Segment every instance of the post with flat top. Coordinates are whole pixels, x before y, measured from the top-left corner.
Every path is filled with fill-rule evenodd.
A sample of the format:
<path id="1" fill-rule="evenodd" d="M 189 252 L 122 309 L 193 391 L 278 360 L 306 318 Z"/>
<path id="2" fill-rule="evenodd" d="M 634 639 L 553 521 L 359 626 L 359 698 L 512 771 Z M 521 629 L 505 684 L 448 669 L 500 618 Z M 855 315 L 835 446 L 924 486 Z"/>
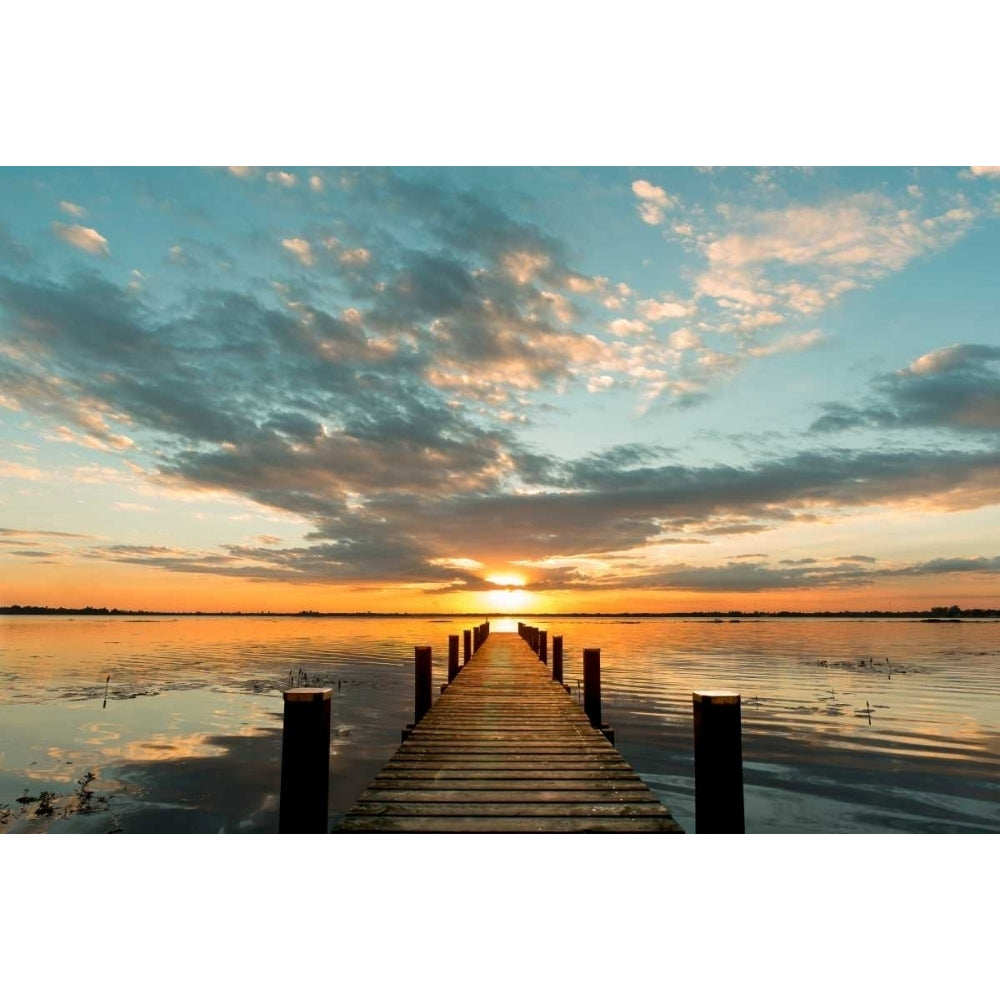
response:
<path id="1" fill-rule="evenodd" d="M 593 727 L 600 728 L 602 723 L 601 704 L 600 648 L 588 648 L 583 651 L 584 709 Z"/>
<path id="2" fill-rule="evenodd" d="M 552 641 L 552 680 L 563 684 L 563 636 L 555 635 Z"/>
<path id="3" fill-rule="evenodd" d="M 284 703 L 278 833 L 328 833 L 331 707 L 332 688 L 303 688 L 288 689 L 283 695 Z"/>
<path id="4" fill-rule="evenodd" d="M 696 833 L 745 833 L 741 731 L 741 698 L 739 693 L 724 691 L 693 692 Z"/>
<path id="5" fill-rule="evenodd" d="M 539 630 L 539 650 L 538 652 L 539 658 L 543 663 L 548 663 L 548 635 L 547 630 Z"/>
<path id="6" fill-rule="evenodd" d="M 463 630 L 464 655 L 463 660 L 463 665 L 471 659 L 472 651 L 472 640 L 471 642 L 472 634 L 471 630 Z"/>
<path id="7" fill-rule="evenodd" d="M 449 635 L 448 640 L 449 645 L 448 660 L 448 684 L 452 683 L 458 675 L 460 669 L 459 662 L 459 635 Z"/>
<path id="8" fill-rule="evenodd" d="M 418 725 L 431 706 L 432 700 L 432 648 L 428 646 L 415 646 L 415 719 L 414 724 Z"/>

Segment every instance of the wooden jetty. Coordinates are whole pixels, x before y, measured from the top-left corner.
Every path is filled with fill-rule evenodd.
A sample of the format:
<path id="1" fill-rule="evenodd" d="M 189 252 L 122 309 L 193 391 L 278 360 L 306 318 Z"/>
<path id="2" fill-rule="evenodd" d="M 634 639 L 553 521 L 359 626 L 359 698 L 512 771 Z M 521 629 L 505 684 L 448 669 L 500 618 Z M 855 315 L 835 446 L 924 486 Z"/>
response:
<path id="1" fill-rule="evenodd" d="M 488 633 L 435 702 L 408 732 L 401 746 L 339 825 L 338 832 L 613 832 L 683 833 L 671 815 L 566 690 L 525 639 L 515 633 Z"/>

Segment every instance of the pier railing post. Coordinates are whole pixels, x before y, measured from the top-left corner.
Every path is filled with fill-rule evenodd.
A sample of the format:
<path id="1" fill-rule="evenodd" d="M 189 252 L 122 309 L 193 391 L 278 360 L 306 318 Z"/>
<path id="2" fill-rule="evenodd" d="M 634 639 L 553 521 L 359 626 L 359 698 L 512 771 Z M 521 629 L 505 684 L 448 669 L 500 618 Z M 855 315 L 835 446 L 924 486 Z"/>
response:
<path id="1" fill-rule="evenodd" d="M 464 655 L 463 660 L 463 665 L 471 659 L 472 651 L 472 634 L 471 630 L 463 630 L 463 637 L 464 647 L 463 651 Z"/>
<path id="2" fill-rule="evenodd" d="M 600 728 L 602 723 L 601 702 L 600 648 L 588 648 L 583 651 L 584 709 L 593 727 Z"/>
<path id="3" fill-rule="evenodd" d="M 548 634 L 546 630 L 540 630 L 539 635 L 539 652 L 538 650 L 539 659 L 544 663 L 548 663 Z"/>
<path id="4" fill-rule="evenodd" d="M 722 691 L 693 692 L 695 783 L 695 817 L 696 833 L 745 833 L 741 729 L 741 698 L 739 693 Z"/>
<path id="5" fill-rule="evenodd" d="M 416 646 L 414 655 L 415 669 L 415 694 L 414 698 L 415 710 L 415 719 L 414 724 L 418 725 L 431 706 L 432 700 L 432 646 Z"/>
<path id="6" fill-rule="evenodd" d="M 448 640 L 449 645 L 448 660 L 448 684 L 452 683 L 459 673 L 459 635 L 449 635 Z"/>
<path id="7" fill-rule="evenodd" d="M 552 680 L 563 684 L 563 636 L 555 635 L 552 641 Z"/>
<path id="8" fill-rule="evenodd" d="M 284 703 L 279 811 L 279 833 L 328 833 L 331 708 L 332 688 L 295 688 L 283 692 Z"/>

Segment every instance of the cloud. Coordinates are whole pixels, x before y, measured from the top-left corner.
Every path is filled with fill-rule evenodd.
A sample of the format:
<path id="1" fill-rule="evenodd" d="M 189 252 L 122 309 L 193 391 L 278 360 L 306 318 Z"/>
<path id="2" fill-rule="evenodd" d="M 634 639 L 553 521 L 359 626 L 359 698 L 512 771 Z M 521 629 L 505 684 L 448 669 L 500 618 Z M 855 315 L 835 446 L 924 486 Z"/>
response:
<path id="1" fill-rule="evenodd" d="M 863 426 L 886 428 L 904 428 L 929 427 L 976 434 L 1000 430 L 1000 347 L 980 344 L 954 344 L 921 356 L 901 371 L 876 377 L 871 383 L 872 397 L 865 405 L 829 403 L 823 405 L 824 415 L 814 422 L 811 429 L 822 432 L 836 432 Z"/>
<path id="2" fill-rule="evenodd" d="M 64 225 L 54 221 L 51 226 L 58 237 L 69 244 L 94 255 L 110 256 L 110 252 L 106 238 L 94 229 L 77 225 Z"/>
<path id="3" fill-rule="evenodd" d="M 969 169 L 974 176 L 1000 177 L 1000 166 L 971 166 Z"/>
<path id="4" fill-rule="evenodd" d="M 977 215 L 964 202 L 935 210 L 912 198 L 900 203 L 880 192 L 862 192 L 834 198 L 816 206 L 799 204 L 776 210 L 758 211 L 726 207 L 723 216 L 728 232 L 718 233 L 700 227 L 690 239 L 692 247 L 705 258 L 709 268 L 694 278 L 697 297 L 714 300 L 722 311 L 737 319 L 756 309 L 758 315 L 786 312 L 810 314 L 823 310 L 851 290 L 867 286 L 904 267 L 917 258 L 946 248 L 968 232 Z M 739 325 L 746 330 L 754 324 L 743 319 Z"/>
<path id="5" fill-rule="evenodd" d="M 81 206 L 68 201 L 60 201 L 59 206 L 60 210 L 68 214 L 78 218 L 86 216 L 86 210 Z"/>
<path id="6" fill-rule="evenodd" d="M 301 238 L 287 238 L 282 241 L 282 246 L 290 252 L 295 255 L 302 265 L 308 267 L 312 267 L 315 263 L 310 243 L 306 240 Z"/>
<path id="7" fill-rule="evenodd" d="M 687 317 L 695 311 L 692 307 L 674 301 L 666 300 L 660 301 L 648 299 L 640 301 L 637 305 L 638 314 L 650 322 L 659 322 L 664 320 Z"/>
<path id="8" fill-rule="evenodd" d="M 40 469 L 20 463 L 14 463 L 0 459 L 0 478 L 12 478 L 36 481 L 45 478 L 44 473 Z"/>
<path id="9" fill-rule="evenodd" d="M 270 171 L 265 174 L 266 179 L 269 183 L 278 185 L 285 188 L 290 188 L 295 186 L 297 182 L 297 178 L 293 174 L 283 171 Z"/>
<path id="10" fill-rule="evenodd" d="M 677 204 L 677 199 L 671 196 L 662 188 L 654 185 L 643 179 L 634 181 L 631 187 L 633 192 L 639 200 L 638 211 L 643 222 L 652 225 L 658 225 L 662 223 L 666 211 L 674 208 Z"/>
<path id="11" fill-rule="evenodd" d="M 324 190 L 325 186 L 323 179 L 319 176 L 314 174 L 310 176 L 309 185 L 312 190 L 316 192 L 321 192 Z"/>
<path id="12" fill-rule="evenodd" d="M 617 337 L 622 337 L 649 332 L 650 328 L 647 323 L 639 320 L 616 319 L 608 324 L 609 331 Z"/>
<path id="13" fill-rule="evenodd" d="M 241 178 L 245 178 L 251 175 L 253 168 L 246 166 L 228 166 L 227 170 L 235 176 Z"/>
<path id="14" fill-rule="evenodd" d="M 823 333 L 817 329 L 801 334 L 789 334 L 772 343 L 764 345 L 759 345 L 748 348 L 747 353 L 752 357 L 765 357 L 787 353 L 800 353 L 822 344 L 825 340 Z"/>

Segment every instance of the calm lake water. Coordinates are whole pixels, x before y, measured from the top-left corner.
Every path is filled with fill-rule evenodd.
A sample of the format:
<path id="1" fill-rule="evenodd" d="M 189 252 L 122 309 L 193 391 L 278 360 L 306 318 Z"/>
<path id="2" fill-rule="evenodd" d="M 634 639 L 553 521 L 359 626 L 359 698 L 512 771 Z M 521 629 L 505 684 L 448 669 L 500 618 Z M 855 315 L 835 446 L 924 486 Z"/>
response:
<path id="1" fill-rule="evenodd" d="M 276 832 L 280 768 L 282 689 L 300 683 L 332 687 L 331 824 L 335 824 L 398 747 L 400 730 L 413 713 L 413 645 L 430 643 L 434 651 L 434 691 L 446 678 L 447 636 L 474 626 L 472 619 L 80 617 L 0 617 L 0 832 Z M 694 832 L 691 691 L 729 688 L 741 692 L 747 832 L 1000 832 L 1000 622 L 933 624 L 910 620 L 782 619 L 523 619 L 564 638 L 565 680 L 575 689 L 582 676 L 582 648 L 602 648 L 603 719 L 616 729 L 617 747 L 688 832 Z M 16 802 L 52 792 L 52 816 L 38 818 L 38 802 Z M 493 618 L 493 630 L 515 630 L 515 620 Z M 82 782 L 93 811 L 80 812 Z"/>

